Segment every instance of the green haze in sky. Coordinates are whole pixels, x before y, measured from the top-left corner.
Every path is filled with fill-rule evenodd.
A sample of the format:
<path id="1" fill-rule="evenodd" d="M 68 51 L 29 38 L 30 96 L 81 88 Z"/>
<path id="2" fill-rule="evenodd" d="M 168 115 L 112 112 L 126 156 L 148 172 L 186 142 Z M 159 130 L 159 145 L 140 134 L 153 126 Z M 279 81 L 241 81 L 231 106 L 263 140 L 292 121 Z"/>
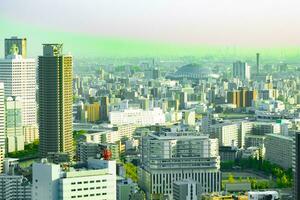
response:
<path id="1" fill-rule="evenodd" d="M 300 47 L 279 47 L 265 48 L 243 47 L 232 47 L 192 44 L 175 44 L 153 41 L 146 41 L 122 38 L 112 38 L 108 37 L 91 35 L 84 33 L 79 33 L 60 31 L 51 27 L 45 27 L 35 26 L 28 23 L 21 23 L 7 18 L 0 15 L 0 53 L 3 55 L 4 38 L 8 38 L 12 36 L 26 37 L 28 41 L 28 56 L 35 57 L 42 54 L 42 43 L 64 43 L 64 53 L 70 53 L 78 58 L 93 57 L 178 57 L 189 56 L 216 59 L 253 59 L 256 52 L 260 52 L 264 57 L 264 58 L 282 60 L 294 60 L 300 57 Z"/>

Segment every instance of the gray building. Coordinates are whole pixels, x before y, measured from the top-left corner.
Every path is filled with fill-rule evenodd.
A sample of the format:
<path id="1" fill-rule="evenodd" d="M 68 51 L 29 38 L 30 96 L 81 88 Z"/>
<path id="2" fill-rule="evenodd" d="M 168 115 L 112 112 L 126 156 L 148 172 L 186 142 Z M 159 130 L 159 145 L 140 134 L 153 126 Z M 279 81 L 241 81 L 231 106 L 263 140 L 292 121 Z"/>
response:
<path id="1" fill-rule="evenodd" d="M 141 165 L 138 169 L 139 181 L 139 186 L 146 192 L 147 198 L 158 199 L 164 196 L 169 196 L 171 199 L 173 195 L 173 183 L 185 179 L 190 179 L 200 183 L 203 192 L 216 192 L 220 191 L 221 178 L 220 173 L 220 160 L 218 152 L 218 139 L 210 139 L 208 135 L 205 135 L 198 132 L 155 132 L 141 138 Z"/>
<path id="2" fill-rule="evenodd" d="M 177 181 L 173 183 L 173 200 L 198 200 L 198 199 L 201 194 L 201 187 L 199 183 L 195 181 L 187 179 L 188 180 Z"/>
<path id="3" fill-rule="evenodd" d="M 265 159 L 268 160 L 273 163 L 283 167 L 287 169 L 292 167 L 292 160 L 293 142 L 293 138 L 286 136 L 279 135 L 275 134 L 268 134 L 265 143 L 266 152 L 265 155 Z"/>
<path id="4" fill-rule="evenodd" d="M 1 175 L 0 178 L 0 199 L 7 200 L 14 200 L 18 199 L 27 200 L 31 200 L 31 192 L 32 188 L 31 185 L 25 177 L 17 175 Z"/>

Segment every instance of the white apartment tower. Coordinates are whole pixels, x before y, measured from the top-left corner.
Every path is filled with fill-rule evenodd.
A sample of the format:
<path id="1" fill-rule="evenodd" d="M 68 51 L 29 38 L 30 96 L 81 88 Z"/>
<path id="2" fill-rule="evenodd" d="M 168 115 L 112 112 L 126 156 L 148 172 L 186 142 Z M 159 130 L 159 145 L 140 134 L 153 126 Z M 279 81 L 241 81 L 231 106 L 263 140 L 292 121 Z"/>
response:
<path id="1" fill-rule="evenodd" d="M 13 46 L 11 52 L 12 54 L 3 59 L 0 60 L 0 81 L 4 83 L 5 87 L 5 96 L 7 97 L 14 96 L 20 98 L 22 103 L 22 121 L 23 127 L 30 129 L 33 127 L 36 129 L 37 125 L 36 112 L 36 70 L 35 59 L 24 58 L 20 55 L 16 46 Z"/>

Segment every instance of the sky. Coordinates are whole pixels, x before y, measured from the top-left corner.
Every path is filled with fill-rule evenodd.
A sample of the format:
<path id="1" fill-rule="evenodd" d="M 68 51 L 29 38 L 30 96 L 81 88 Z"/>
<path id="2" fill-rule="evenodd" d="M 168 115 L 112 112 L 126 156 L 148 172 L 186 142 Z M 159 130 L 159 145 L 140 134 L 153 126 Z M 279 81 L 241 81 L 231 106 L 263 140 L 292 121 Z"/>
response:
<path id="1" fill-rule="evenodd" d="M 158 43 L 188 46 L 207 45 L 267 48 L 276 47 L 294 47 L 300 45 L 300 0 L 294 0 L 25 0 L 0 0 L 0 19 L 3 24 L 21 24 L 24 29 L 19 32 L 30 33 L 35 29 L 34 33 L 61 32 L 79 35 L 91 38 L 114 39 L 128 42 L 133 41 L 141 41 L 149 43 Z M 4 30 L 5 26 L 1 25 L 0 32 L 4 35 L 9 34 L 9 30 Z"/>

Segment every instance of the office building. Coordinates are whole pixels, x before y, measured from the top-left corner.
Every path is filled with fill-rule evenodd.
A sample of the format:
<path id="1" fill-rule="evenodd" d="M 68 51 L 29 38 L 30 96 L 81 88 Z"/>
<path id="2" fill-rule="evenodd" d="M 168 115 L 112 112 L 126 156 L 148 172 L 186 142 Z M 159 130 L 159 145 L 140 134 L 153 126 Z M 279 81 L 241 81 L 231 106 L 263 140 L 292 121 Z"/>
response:
<path id="1" fill-rule="evenodd" d="M 0 174 L 3 173 L 4 169 L 3 164 L 4 164 L 5 150 L 5 110 L 4 93 L 4 85 L 1 81 L 0 84 Z"/>
<path id="2" fill-rule="evenodd" d="M 199 183 L 195 181 L 188 179 L 184 179 L 186 180 L 177 181 L 173 183 L 173 200 L 198 200 L 201 195 L 201 188 Z"/>
<path id="3" fill-rule="evenodd" d="M 5 39 L 5 51 L 4 49 L 5 54 L 4 57 L 7 58 L 14 52 L 12 51 L 18 50 L 18 54 L 25 58 L 27 57 L 27 39 L 25 38 L 20 38 L 13 36 L 15 37 L 8 38 L 10 39 Z"/>
<path id="4" fill-rule="evenodd" d="M 5 128 L 6 136 L 6 152 L 8 153 L 16 151 L 24 150 L 24 139 L 22 123 L 22 115 L 21 117 L 22 111 L 21 102 L 19 98 L 11 97 L 7 97 L 5 103 L 6 110 L 5 108 L 6 116 L 6 130 Z"/>
<path id="5" fill-rule="evenodd" d="M 100 120 L 103 121 L 108 121 L 109 107 L 109 97 L 107 96 L 103 96 L 105 97 L 101 97 L 100 106 Z"/>
<path id="6" fill-rule="evenodd" d="M 294 199 L 296 200 L 300 200 L 300 132 L 296 132 L 294 137 L 293 148 L 293 164 L 294 182 Z"/>
<path id="7" fill-rule="evenodd" d="M 190 179 L 199 183 L 203 193 L 220 191 L 221 178 L 220 173 L 220 160 L 218 152 L 218 139 L 210 139 L 208 135 L 200 134 L 196 132 L 155 132 L 141 138 L 141 165 L 138 169 L 138 174 L 139 178 L 138 183 L 141 188 L 145 191 L 148 199 L 158 199 L 164 196 L 169 196 L 171 199 L 173 195 L 173 183 L 185 179 Z"/>
<path id="8" fill-rule="evenodd" d="M 67 171 L 62 170 L 59 165 L 48 163 L 45 159 L 40 163 L 33 163 L 33 176 L 32 199 L 35 200 L 58 200 L 77 199 L 100 200 L 116 200 L 116 161 L 107 161 L 96 159 L 94 160 L 89 160 L 86 168 L 75 169 L 71 168 Z"/>
<path id="9" fill-rule="evenodd" d="M 250 66 L 245 62 L 238 61 L 233 63 L 233 78 L 238 78 L 243 81 L 249 81 L 250 79 Z"/>
<path id="10" fill-rule="evenodd" d="M 291 137 L 274 134 L 268 134 L 265 141 L 265 149 L 266 147 L 265 159 L 268 160 L 273 163 L 288 169 L 292 167 L 292 160 L 293 144 L 293 140 Z"/>
<path id="11" fill-rule="evenodd" d="M 39 56 L 38 61 L 38 72 L 39 94 L 38 93 L 39 101 L 39 125 L 40 139 L 39 150 L 40 156 L 45 157 L 50 152 L 63 152 L 71 154 L 73 153 L 72 122 L 72 75 L 73 59 L 71 55 L 63 55 L 62 49 L 63 45 L 61 44 L 43 44 L 43 56 Z"/>
<path id="12" fill-rule="evenodd" d="M 37 116 L 36 99 L 36 71 L 35 60 L 23 57 L 20 53 L 16 47 L 10 53 L 5 59 L 0 60 L 0 81 L 4 82 L 5 88 L 5 96 L 8 97 L 12 96 L 20 98 L 22 106 L 22 124 L 24 129 L 29 129 L 24 132 L 26 133 L 30 133 L 29 131 L 35 128 L 37 132 L 37 121 L 36 114 Z M 33 142 L 32 140 L 28 142 Z"/>

